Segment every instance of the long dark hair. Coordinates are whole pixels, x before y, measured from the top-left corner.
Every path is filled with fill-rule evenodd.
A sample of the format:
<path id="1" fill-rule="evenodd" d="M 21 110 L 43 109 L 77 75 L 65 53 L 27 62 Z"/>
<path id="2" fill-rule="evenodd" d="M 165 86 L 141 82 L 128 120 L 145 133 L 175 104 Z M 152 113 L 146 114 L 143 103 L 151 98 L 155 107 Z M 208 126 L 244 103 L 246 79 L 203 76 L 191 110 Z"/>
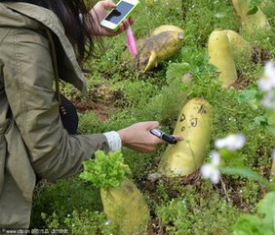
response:
<path id="1" fill-rule="evenodd" d="M 24 2 L 40 6 L 48 9 L 53 11 L 58 17 L 62 23 L 65 29 L 66 34 L 75 49 L 77 56 L 77 58 L 80 63 L 91 57 L 93 51 L 94 45 L 94 38 L 91 33 L 91 29 L 93 20 L 89 13 L 87 14 L 89 11 L 84 1 L 82 0 L 0 0 L 0 2 Z M 81 13 L 83 17 L 79 17 Z"/>

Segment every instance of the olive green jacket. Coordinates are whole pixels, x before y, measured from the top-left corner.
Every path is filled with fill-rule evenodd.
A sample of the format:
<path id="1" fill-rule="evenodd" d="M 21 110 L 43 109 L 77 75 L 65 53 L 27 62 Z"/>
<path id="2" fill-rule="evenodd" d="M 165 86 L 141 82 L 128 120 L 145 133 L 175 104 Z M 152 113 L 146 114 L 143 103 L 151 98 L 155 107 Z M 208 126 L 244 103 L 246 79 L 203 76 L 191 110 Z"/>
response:
<path id="1" fill-rule="evenodd" d="M 45 28 L 49 29 L 58 39 L 56 47 L 59 75 L 62 79 L 74 85 L 83 92 L 85 88 L 84 77 L 77 63 L 73 48 L 65 35 L 63 26 L 55 14 L 48 10 L 37 6 L 25 3 L 0 3 L 0 228 L 28 228 L 30 223 L 30 217 L 33 193 L 37 177 L 55 180 L 73 175 L 81 171 L 83 161 L 92 157 L 95 151 L 99 149 L 108 151 L 109 147 L 106 137 L 102 134 L 70 136 L 63 127 L 59 114 L 59 107 L 54 88 L 54 78 L 53 65 L 49 45 L 49 41 Z M 12 116 L 8 112 L 9 106 L 11 111 Z"/>

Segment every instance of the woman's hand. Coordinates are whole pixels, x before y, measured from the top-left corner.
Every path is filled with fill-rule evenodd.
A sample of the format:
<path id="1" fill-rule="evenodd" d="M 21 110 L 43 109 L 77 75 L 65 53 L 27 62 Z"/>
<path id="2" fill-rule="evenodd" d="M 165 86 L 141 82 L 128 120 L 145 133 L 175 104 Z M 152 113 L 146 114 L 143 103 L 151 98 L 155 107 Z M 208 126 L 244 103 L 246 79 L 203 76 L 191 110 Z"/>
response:
<path id="1" fill-rule="evenodd" d="M 92 15 L 93 21 L 92 29 L 91 30 L 94 35 L 99 36 L 114 36 L 119 34 L 124 31 L 128 28 L 128 26 L 133 24 L 133 20 L 131 17 L 127 19 L 123 20 L 123 22 L 119 25 L 119 29 L 116 31 L 109 30 L 101 26 L 100 23 L 108 13 L 108 9 L 112 9 L 116 8 L 116 4 L 111 0 L 103 0 L 105 1 L 100 1 L 91 9 L 89 13 Z"/>
<path id="2" fill-rule="evenodd" d="M 158 144 L 162 144 L 166 142 L 150 133 L 150 130 L 154 128 L 158 128 L 160 124 L 156 121 L 149 121 L 147 122 L 140 122 L 118 131 L 119 134 L 122 141 L 122 145 L 130 148 L 136 151 L 141 152 L 149 152 L 154 150 Z M 177 141 L 183 140 L 183 137 L 179 135 L 173 135 Z"/>

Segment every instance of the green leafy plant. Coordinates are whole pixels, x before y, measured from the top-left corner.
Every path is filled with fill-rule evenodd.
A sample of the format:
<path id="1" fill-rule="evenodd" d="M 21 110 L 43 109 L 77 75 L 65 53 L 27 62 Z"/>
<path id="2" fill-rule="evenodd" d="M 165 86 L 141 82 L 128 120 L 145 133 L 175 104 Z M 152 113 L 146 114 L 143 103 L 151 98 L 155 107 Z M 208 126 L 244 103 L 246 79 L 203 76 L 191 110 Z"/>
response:
<path id="1" fill-rule="evenodd" d="M 248 12 L 247 11 L 247 15 L 252 15 L 257 13 L 258 9 L 262 2 L 261 0 L 250 0 L 249 2 L 249 6 L 250 8 Z"/>
<path id="2" fill-rule="evenodd" d="M 97 224 L 101 224 L 96 216 L 95 212 L 102 212 L 102 204 L 100 200 L 100 194 L 98 189 L 93 186 L 89 185 L 83 181 L 79 181 L 79 179 L 76 175 L 75 177 L 63 180 L 60 180 L 54 183 L 50 183 L 45 180 L 41 181 L 36 187 L 32 212 L 32 221 L 31 228 L 44 229 L 67 229 L 69 233 L 76 229 L 76 223 L 72 217 L 74 211 L 78 214 L 79 218 L 84 219 L 87 214 L 84 213 L 88 211 L 90 216 L 89 219 L 92 222 L 97 222 Z M 71 221 L 71 224 L 67 224 L 68 217 Z M 91 231 L 91 235 L 96 233 L 94 232 Z M 81 224 L 80 219 L 77 224 Z"/>
<path id="3" fill-rule="evenodd" d="M 233 233 L 237 235 L 274 235 L 275 233 L 275 192 L 273 191 L 265 195 L 264 199 L 261 200 L 256 206 L 255 210 L 256 210 L 255 214 L 245 214 L 241 215 L 241 216 L 234 227 L 234 229 Z"/>
<path id="4" fill-rule="evenodd" d="M 261 175 L 254 171 L 248 168 L 243 166 L 238 166 L 240 167 L 222 167 L 220 168 L 222 173 L 228 175 L 237 175 L 241 177 L 247 178 L 253 180 L 259 181 L 261 184 L 272 187 L 274 185 L 271 183 Z"/>
<path id="5" fill-rule="evenodd" d="M 161 204 L 157 207 L 157 213 L 161 221 L 163 227 L 166 226 L 167 233 L 171 235 L 202 235 L 229 234 L 234 223 L 234 218 L 238 217 L 239 211 L 232 203 L 228 203 L 225 199 L 221 199 L 217 193 L 208 190 L 204 187 L 204 192 L 194 194 L 197 189 L 190 187 L 182 197 L 174 199 L 167 203 Z"/>
<path id="6" fill-rule="evenodd" d="M 95 153 L 95 159 L 90 159 L 84 162 L 84 171 L 78 176 L 82 179 L 93 183 L 96 187 L 100 188 L 107 189 L 111 187 L 119 187 L 121 182 L 124 178 L 126 174 L 130 174 L 130 170 L 128 166 L 123 163 L 123 156 L 120 151 L 110 152 L 107 154 L 100 150 Z"/>

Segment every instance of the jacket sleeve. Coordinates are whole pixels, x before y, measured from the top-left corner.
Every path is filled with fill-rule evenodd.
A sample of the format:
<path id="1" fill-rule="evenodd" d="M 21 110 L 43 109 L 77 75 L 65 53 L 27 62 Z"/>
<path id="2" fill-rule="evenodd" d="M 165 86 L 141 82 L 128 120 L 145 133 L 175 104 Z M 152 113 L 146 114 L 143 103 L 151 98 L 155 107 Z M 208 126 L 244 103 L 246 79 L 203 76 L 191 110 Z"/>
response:
<path id="1" fill-rule="evenodd" d="M 21 135 L 30 154 L 30 160 L 37 175 L 42 178 L 55 179 L 72 176 L 81 170 L 83 161 L 92 157 L 97 149 L 108 151 L 109 147 L 106 137 L 102 134 L 70 136 L 63 127 L 59 114 L 59 107 L 53 87 L 54 79 L 51 56 L 50 55 L 47 38 L 34 31 L 26 29 L 12 29 L 2 45 L 1 54 L 5 58 L 3 71 L 5 84 L 5 89 L 15 121 L 20 131 Z"/>

